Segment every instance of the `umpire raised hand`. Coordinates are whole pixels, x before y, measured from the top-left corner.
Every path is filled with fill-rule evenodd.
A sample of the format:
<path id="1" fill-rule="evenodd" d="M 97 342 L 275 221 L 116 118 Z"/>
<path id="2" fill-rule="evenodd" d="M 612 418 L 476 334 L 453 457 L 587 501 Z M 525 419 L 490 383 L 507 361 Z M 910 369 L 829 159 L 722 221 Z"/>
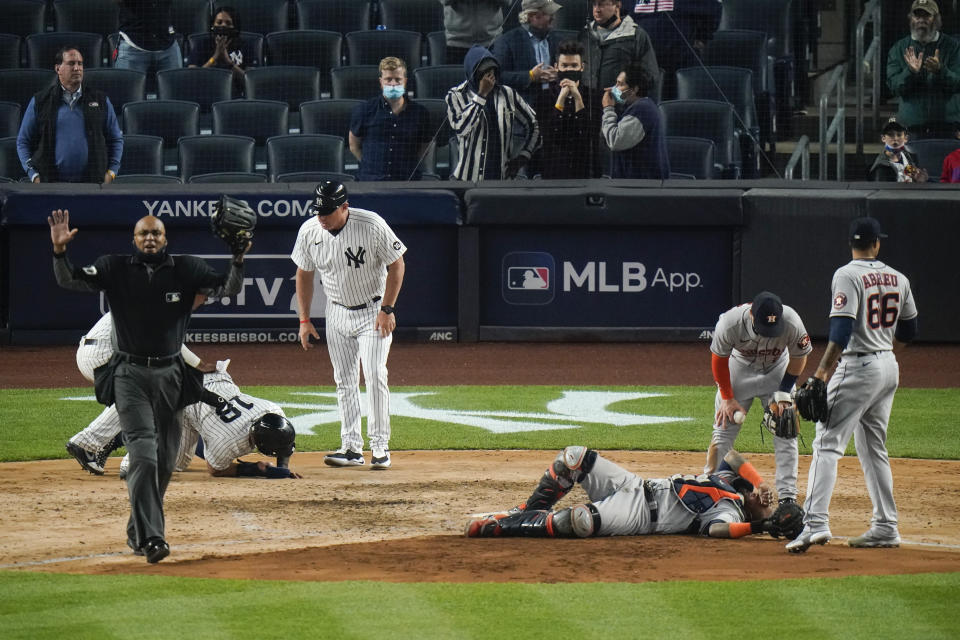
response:
<path id="1" fill-rule="evenodd" d="M 127 543 L 136 555 L 144 555 L 149 563 L 158 562 L 171 553 L 164 537 L 163 497 L 175 464 L 181 435 L 175 415 L 178 410 L 201 399 L 202 374 L 184 363 L 180 352 L 196 295 L 218 297 L 238 294 L 243 282 L 243 256 L 249 244 L 237 249 L 227 274 L 216 273 L 205 261 L 190 255 L 169 255 L 164 223 L 154 216 L 143 217 L 135 225 L 133 240 L 135 251 L 127 255 L 104 255 L 85 267 L 75 268 L 66 257 L 66 245 L 75 239 L 79 230 L 69 228 L 69 211 L 57 209 L 48 217 L 54 253 L 53 267 L 58 284 L 65 289 L 105 293 L 113 315 L 116 352 L 109 362 L 95 370 L 96 399 L 105 405 L 116 404 L 130 461 L 127 481 L 131 512 L 127 528 Z"/>

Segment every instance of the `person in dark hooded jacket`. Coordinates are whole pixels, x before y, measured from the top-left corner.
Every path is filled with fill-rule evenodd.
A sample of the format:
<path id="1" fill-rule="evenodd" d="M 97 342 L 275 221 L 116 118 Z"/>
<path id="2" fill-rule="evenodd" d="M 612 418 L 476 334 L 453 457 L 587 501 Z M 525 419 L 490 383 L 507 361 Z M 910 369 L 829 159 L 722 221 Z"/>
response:
<path id="1" fill-rule="evenodd" d="M 451 173 L 451 179 L 474 181 L 522 177 L 526 176 L 526 165 L 540 144 L 539 129 L 534 111 L 515 90 L 500 83 L 500 64 L 488 49 L 474 45 L 464 59 L 465 81 L 449 90 L 445 99 L 449 124 L 457 138 L 459 158 Z M 514 127 L 518 122 L 525 132 L 515 143 L 519 150 L 513 151 Z"/>

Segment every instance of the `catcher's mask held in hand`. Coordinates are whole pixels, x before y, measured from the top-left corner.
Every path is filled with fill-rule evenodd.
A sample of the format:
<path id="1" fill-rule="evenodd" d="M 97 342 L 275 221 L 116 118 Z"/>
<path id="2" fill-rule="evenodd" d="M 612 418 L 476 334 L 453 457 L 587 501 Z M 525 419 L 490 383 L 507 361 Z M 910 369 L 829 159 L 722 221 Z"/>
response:
<path id="1" fill-rule="evenodd" d="M 210 217 L 211 229 L 214 235 L 220 238 L 229 245 L 235 253 L 243 250 L 252 239 L 257 220 L 257 215 L 249 206 L 246 201 L 234 198 L 224 194 L 219 199 Z"/>
<path id="2" fill-rule="evenodd" d="M 347 201 L 347 192 L 343 184 L 337 181 L 324 181 L 316 186 L 314 200 L 310 207 L 311 213 L 316 215 L 323 216 L 331 214 L 335 211 Z"/>

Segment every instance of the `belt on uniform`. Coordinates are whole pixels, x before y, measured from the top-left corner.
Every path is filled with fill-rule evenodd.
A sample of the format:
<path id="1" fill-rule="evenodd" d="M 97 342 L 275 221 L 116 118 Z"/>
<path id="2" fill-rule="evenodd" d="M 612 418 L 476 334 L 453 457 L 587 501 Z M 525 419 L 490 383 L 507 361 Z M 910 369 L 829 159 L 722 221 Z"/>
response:
<path id="1" fill-rule="evenodd" d="M 375 296 L 377 297 L 372 298 L 371 302 L 352 306 L 348 306 L 338 302 L 333 303 L 344 308 L 351 311 L 360 310 L 364 309 L 380 300 L 382 298 L 379 296 Z"/>
<path id="2" fill-rule="evenodd" d="M 655 489 L 651 485 L 649 481 L 644 481 L 643 486 L 645 498 L 649 509 L 651 522 L 656 523 L 658 519 L 658 505 L 654 493 Z"/>
<path id="3" fill-rule="evenodd" d="M 83 339 L 83 343 L 81 343 L 85 346 L 90 345 L 95 345 L 98 343 L 98 339 L 94 338 L 88 338 L 84 337 Z"/>
<path id="4" fill-rule="evenodd" d="M 126 362 L 152 368 L 169 366 L 174 363 L 180 356 L 179 352 L 171 355 L 154 357 L 152 356 L 141 356 L 122 352 L 118 352 L 117 355 L 120 361 Z"/>
<path id="5" fill-rule="evenodd" d="M 841 358 L 852 358 L 856 357 L 857 358 L 861 358 L 867 356 L 873 356 L 878 355 L 882 352 L 878 351 L 873 352 L 852 352 L 843 354 Z"/>

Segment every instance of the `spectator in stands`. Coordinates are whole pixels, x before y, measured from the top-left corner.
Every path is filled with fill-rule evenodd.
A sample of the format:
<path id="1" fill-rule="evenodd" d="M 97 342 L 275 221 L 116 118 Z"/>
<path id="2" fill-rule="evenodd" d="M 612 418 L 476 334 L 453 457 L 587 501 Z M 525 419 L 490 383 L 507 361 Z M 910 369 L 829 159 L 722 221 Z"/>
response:
<path id="1" fill-rule="evenodd" d="M 601 133 L 608 146 L 613 152 L 611 176 L 615 178 L 667 179 L 671 176 L 665 136 L 657 104 L 647 96 L 653 81 L 643 62 L 630 62 L 618 75 L 615 86 L 605 91 L 602 100 L 603 111 Z M 618 117 L 618 108 L 622 109 Z"/>
<path id="2" fill-rule="evenodd" d="M 541 158 L 541 176 L 545 179 L 589 178 L 600 176 L 599 151 L 600 110 L 586 108 L 598 96 L 582 83 L 583 59 L 583 47 L 578 41 L 567 41 L 559 44 L 557 61 L 558 80 L 551 83 L 549 91 L 539 92 L 536 112 L 544 143 L 539 154 Z"/>
<path id="3" fill-rule="evenodd" d="M 552 0 L 523 0 L 521 13 L 519 15 L 520 26 L 502 34 L 493 44 L 492 51 L 501 66 L 501 79 L 503 83 L 519 91 L 526 101 L 532 105 L 536 102 L 538 93 L 549 90 L 549 83 L 556 80 L 556 70 L 551 63 L 556 60 L 558 42 L 556 34 L 552 32 L 554 16 L 562 7 Z"/>
<path id="4" fill-rule="evenodd" d="M 512 5 L 512 0 L 439 0 L 444 8 L 444 26 L 446 37 L 446 64 L 458 64 L 463 61 L 469 49 L 475 45 L 490 47 L 493 42 L 501 33 L 506 13 Z"/>
<path id="5" fill-rule="evenodd" d="M 660 74 L 656 56 L 650 39 L 647 33 L 635 23 L 629 15 L 621 16 L 621 0 L 591 0 L 594 20 L 587 25 L 581 35 L 581 40 L 585 48 L 584 66 L 585 64 L 584 81 L 587 86 L 594 89 L 610 89 L 616 82 L 618 75 L 627 64 L 633 62 L 641 63 L 655 83 Z M 651 85 L 651 92 L 655 94 L 655 85 Z"/>
<path id="6" fill-rule="evenodd" d="M 240 37 L 240 16 L 235 8 L 228 6 L 219 6 L 212 14 L 210 24 L 210 39 L 202 41 L 208 46 L 204 51 L 198 47 L 191 52 L 187 62 L 189 67 L 219 68 L 233 71 L 234 89 L 237 95 L 242 95 L 243 91 L 245 71 L 248 66 L 255 66 L 259 63 Z"/>
<path id="7" fill-rule="evenodd" d="M 960 148 L 948 154 L 944 159 L 940 181 L 942 183 L 960 183 Z M 954 132 L 954 137 L 960 139 L 960 124 Z"/>
<path id="8" fill-rule="evenodd" d="M 895 43 L 888 53 L 887 82 L 890 89 L 901 100 L 896 120 L 907 127 L 913 137 L 951 137 L 956 123 L 960 122 L 960 42 L 941 32 L 942 20 L 936 0 L 915 0 L 908 15 L 910 35 Z"/>
<path id="9" fill-rule="evenodd" d="M 540 143 L 539 129 L 534 111 L 517 92 L 499 82 L 499 64 L 489 50 L 476 45 L 468 51 L 464 61 L 465 81 L 449 90 L 446 97 L 447 117 L 459 147 L 459 158 L 451 173 L 452 179 L 473 181 L 527 177 L 526 167 Z M 514 126 L 519 122 L 525 132 L 516 152 L 510 147 L 514 134 Z"/>
<path id="10" fill-rule="evenodd" d="M 918 166 L 915 159 L 905 147 L 908 140 L 907 129 L 893 118 L 883 128 L 881 134 L 881 140 L 886 147 L 878 155 L 869 171 L 869 177 L 871 181 L 884 182 L 925 182 L 929 179 L 927 172 Z"/>
<path id="11" fill-rule="evenodd" d="M 183 56 L 179 45 L 174 37 L 174 32 L 171 22 L 171 8 L 172 0 L 117 0 L 120 10 L 120 40 L 115 55 L 114 67 L 118 68 L 131 69 L 146 73 L 154 66 L 157 71 L 183 67 Z"/>
<path id="12" fill-rule="evenodd" d="M 26 174 L 32 182 L 79 182 L 110 183 L 119 169 L 123 148 L 123 137 L 115 112 L 109 99 L 103 92 L 83 84 L 83 56 L 75 47 L 62 47 L 56 54 L 54 68 L 58 77 L 57 81 L 33 96 L 26 108 L 17 139 L 18 156 Z"/>
<path id="13" fill-rule="evenodd" d="M 386 57 L 379 62 L 379 74 L 380 94 L 355 108 L 352 113 L 349 135 L 349 148 L 360 161 L 358 179 L 362 181 L 405 180 L 421 180 L 421 162 L 432 139 L 426 108 L 410 99 L 406 94 L 406 63 L 397 57 Z"/>

